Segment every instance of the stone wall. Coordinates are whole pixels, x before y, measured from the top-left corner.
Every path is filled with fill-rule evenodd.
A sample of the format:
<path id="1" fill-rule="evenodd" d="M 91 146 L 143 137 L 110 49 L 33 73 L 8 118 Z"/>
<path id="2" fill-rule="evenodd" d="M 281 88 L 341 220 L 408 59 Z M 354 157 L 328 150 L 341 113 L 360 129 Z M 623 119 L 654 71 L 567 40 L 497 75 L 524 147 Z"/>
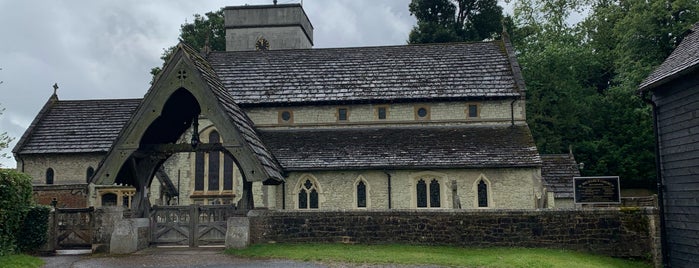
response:
<path id="1" fill-rule="evenodd" d="M 484 122 L 504 122 L 509 123 L 511 119 L 511 100 L 499 100 L 495 101 L 465 102 L 449 102 L 390 104 L 382 104 L 378 105 L 370 104 L 350 105 L 342 106 L 348 109 L 348 120 L 341 124 L 396 124 L 433 122 L 440 123 L 469 122 L 473 123 Z M 336 113 L 339 106 L 326 105 L 324 106 L 282 107 L 260 108 L 247 108 L 245 111 L 257 127 L 288 126 L 299 126 L 332 125 L 337 126 L 338 122 Z M 524 106 L 521 101 L 517 101 L 514 106 L 514 119 L 520 121 L 525 120 Z M 280 124 L 279 113 L 285 110 L 292 111 L 293 117 L 291 124 Z M 417 120 L 416 111 L 418 107 L 427 107 L 429 111 L 429 120 Z M 479 118 L 468 118 L 468 104 L 479 104 Z M 387 107 L 387 119 L 383 120 L 377 119 L 376 107 Z"/>
<path id="2" fill-rule="evenodd" d="M 45 205 L 51 205 L 51 201 L 55 198 L 57 202 L 56 207 L 61 208 L 85 208 L 88 204 L 88 197 L 87 184 L 67 184 L 63 185 L 33 185 L 33 195 L 34 199 L 38 204 Z"/>
<path id="3" fill-rule="evenodd" d="M 657 210 L 650 208 L 636 209 L 560 210 L 445 210 L 439 211 L 407 210 L 310 212 L 254 210 L 249 213 L 250 223 L 250 237 L 252 243 L 281 242 L 355 242 L 369 244 L 394 243 L 404 243 L 428 245 L 447 245 L 471 247 L 531 247 L 560 248 L 583 251 L 612 256 L 651 259 L 656 256 L 659 246 L 657 237 Z"/>
<path id="4" fill-rule="evenodd" d="M 54 169 L 54 180 L 53 184 L 70 184 L 87 183 L 87 169 L 90 167 L 96 169 L 104 154 L 86 154 L 53 154 L 31 155 L 22 155 L 21 161 L 18 161 L 18 171 L 25 173 L 32 177 L 32 183 L 36 185 L 46 185 L 46 172 L 48 168 Z"/>

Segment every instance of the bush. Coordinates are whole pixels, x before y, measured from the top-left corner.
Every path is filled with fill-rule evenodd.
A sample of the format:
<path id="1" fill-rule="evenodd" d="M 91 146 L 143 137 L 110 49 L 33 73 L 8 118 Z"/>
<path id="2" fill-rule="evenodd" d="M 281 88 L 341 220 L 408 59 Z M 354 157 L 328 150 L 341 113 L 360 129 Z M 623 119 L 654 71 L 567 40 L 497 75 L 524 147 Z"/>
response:
<path id="1" fill-rule="evenodd" d="M 24 219 L 24 223 L 21 228 L 16 237 L 17 245 L 20 251 L 25 252 L 34 252 L 45 243 L 47 242 L 48 220 L 51 208 L 47 206 L 34 206 L 29 209 Z"/>
<path id="2" fill-rule="evenodd" d="M 26 213 L 33 204 L 31 179 L 28 175 L 12 170 L 0 170 L 0 256 L 6 255 L 16 251 L 16 237 L 23 223 Z"/>

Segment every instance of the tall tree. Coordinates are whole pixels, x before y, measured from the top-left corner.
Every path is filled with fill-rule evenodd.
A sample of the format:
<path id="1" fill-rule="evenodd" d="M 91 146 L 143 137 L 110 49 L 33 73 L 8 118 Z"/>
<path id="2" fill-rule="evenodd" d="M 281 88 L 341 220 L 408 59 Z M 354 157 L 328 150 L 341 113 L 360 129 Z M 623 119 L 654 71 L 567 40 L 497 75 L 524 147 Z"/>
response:
<path id="1" fill-rule="evenodd" d="M 515 10 L 516 31 L 513 40 L 519 53 L 519 58 L 528 87 L 528 121 L 541 153 L 564 153 L 568 146 L 574 146 L 577 160 L 586 163 L 583 175 L 621 175 L 623 187 L 653 187 L 654 174 L 652 120 L 649 107 L 643 103 L 636 93 L 637 85 L 659 64 L 669 55 L 677 43 L 678 37 L 698 19 L 699 0 L 668 1 L 662 0 L 632 0 L 626 1 L 592 0 L 521 0 L 516 3 Z M 570 14 L 587 8 L 588 16 L 578 24 L 569 24 Z"/>
<path id="2" fill-rule="evenodd" d="M 223 8 L 215 12 L 208 12 L 203 16 L 195 13 L 193 22 L 190 23 L 186 22 L 180 26 L 180 34 L 178 40 L 198 49 L 208 46 L 213 51 L 225 51 L 225 32 Z M 175 48 L 175 45 L 164 50 L 161 59 L 165 62 L 170 58 Z M 153 77 L 151 84 L 162 69 L 162 67 L 155 67 L 150 70 Z"/>
<path id="3" fill-rule="evenodd" d="M 417 24 L 410 33 L 409 38 L 409 43 L 436 43 L 466 41 L 480 41 L 497 37 L 502 31 L 503 15 L 501 7 L 497 5 L 497 0 L 412 0 L 409 6 L 410 13 L 417 18 Z"/>

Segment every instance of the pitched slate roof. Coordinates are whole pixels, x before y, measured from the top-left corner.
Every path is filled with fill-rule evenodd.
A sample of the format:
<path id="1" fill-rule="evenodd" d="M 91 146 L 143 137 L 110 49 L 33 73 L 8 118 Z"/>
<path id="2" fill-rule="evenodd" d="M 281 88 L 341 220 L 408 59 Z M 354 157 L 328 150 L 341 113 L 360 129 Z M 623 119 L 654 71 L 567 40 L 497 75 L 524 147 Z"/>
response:
<path id="1" fill-rule="evenodd" d="M 484 168 L 507 167 L 536 167 L 541 165 L 541 161 L 527 125 L 511 127 L 507 126 L 470 126 L 424 127 L 359 128 L 300 130 L 260 130 L 261 138 L 269 147 L 284 168 L 288 171 L 382 168 L 396 169 L 403 168 Z"/>
<path id="2" fill-rule="evenodd" d="M 524 88 L 518 65 L 502 40 L 490 42 L 435 44 L 348 48 L 304 49 L 236 52 L 211 52 L 207 59 L 225 87 L 239 105 L 246 106 L 282 105 L 336 102 L 399 101 L 454 99 L 518 97 Z"/>
<path id="3" fill-rule="evenodd" d="M 548 155 L 541 155 L 541 159 L 543 163 L 541 171 L 543 182 L 548 191 L 553 191 L 556 198 L 573 198 L 573 177 L 577 177 L 580 176 L 580 172 L 578 168 L 578 165 L 573 156 L 568 154 L 550 154 Z"/>
<path id="4" fill-rule="evenodd" d="M 47 103 L 12 151 L 19 154 L 63 153 L 103 153 L 107 152 L 122 128 L 130 118 L 142 99 L 82 100 L 59 100 L 54 95 Z"/>
<path id="5" fill-rule="evenodd" d="M 221 83 L 218 77 L 209 64 L 197 51 L 184 43 L 180 43 L 179 47 L 181 47 L 186 56 L 192 61 L 206 83 L 213 93 L 221 107 L 227 114 L 231 121 L 241 133 L 248 145 L 255 154 L 269 176 L 281 180 L 283 179 L 282 173 L 282 169 L 274 157 L 260 139 L 255 129 L 252 121 L 227 92 Z"/>
<path id="6" fill-rule="evenodd" d="M 699 22 L 692 27 L 689 33 L 667 59 L 640 84 L 639 88 L 642 90 L 649 90 L 659 86 L 673 79 L 678 76 L 695 69 L 699 67 Z"/>

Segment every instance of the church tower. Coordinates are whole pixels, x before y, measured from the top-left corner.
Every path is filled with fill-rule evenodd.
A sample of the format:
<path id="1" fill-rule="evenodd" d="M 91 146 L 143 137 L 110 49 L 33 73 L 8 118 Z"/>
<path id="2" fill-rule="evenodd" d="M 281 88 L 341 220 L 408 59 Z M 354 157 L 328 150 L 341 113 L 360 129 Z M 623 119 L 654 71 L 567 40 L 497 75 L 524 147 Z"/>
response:
<path id="1" fill-rule="evenodd" d="M 313 28 L 305 12 L 300 4 L 275 4 L 273 5 L 238 6 L 226 7 L 224 11 L 226 36 L 226 51 L 278 50 L 281 49 L 300 49 L 311 48 L 313 44 Z"/>

